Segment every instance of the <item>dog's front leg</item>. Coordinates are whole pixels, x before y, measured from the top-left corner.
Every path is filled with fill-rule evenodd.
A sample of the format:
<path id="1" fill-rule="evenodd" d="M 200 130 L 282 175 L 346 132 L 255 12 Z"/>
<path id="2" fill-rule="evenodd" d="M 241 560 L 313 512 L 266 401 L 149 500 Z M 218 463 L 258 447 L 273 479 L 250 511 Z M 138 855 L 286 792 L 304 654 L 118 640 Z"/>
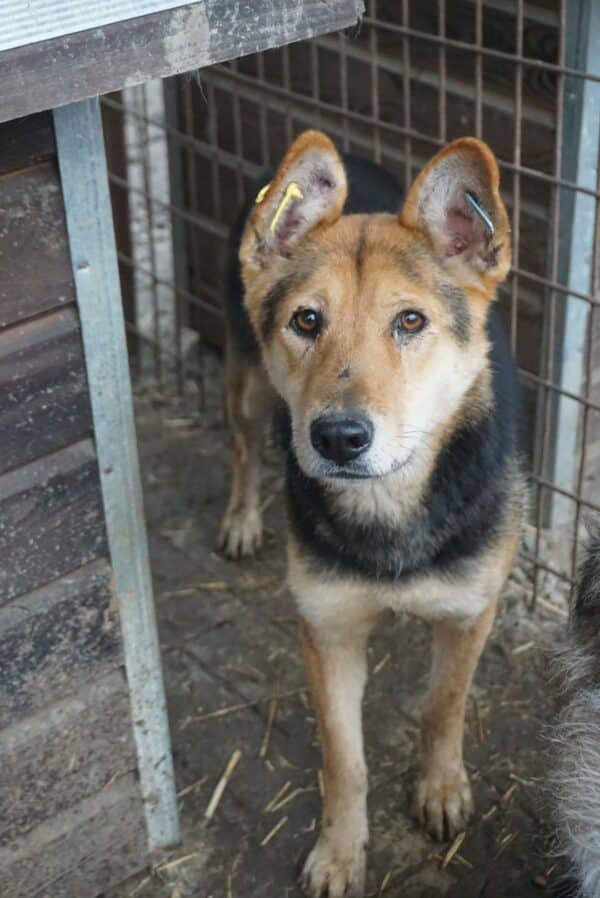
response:
<path id="1" fill-rule="evenodd" d="M 437 622 L 433 625 L 433 657 L 430 688 L 426 698 L 422 721 L 421 746 L 421 773 L 417 791 L 417 809 L 422 822 L 431 834 L 439 840 L 452 837 L 464 827 L 473 810 L 471 791 L 463 760 L 463 732 L 467 695 L 476 666 L 493 622 L 496 606 L 494 600 L 485 612 L 472 623 L 465 625 L 449 620 Z"/>
<path id="2" fill-rule="evenodd" d="M 326 894 L 331 898 L 362 898 L 364 893 L 366 852 L 368 837 L 367 810 L 367 775 L 363 745 L 361 704 L 366 678 L 366 643 L 370 626 L 365 623 L 349 633 L 346 628 L 342 633 L 330 632 L 322 628 L 316 630 L 302 621 L 301 632 L 304 659 L 317 710 L 323 757 L 324 800 L 321 834 L 306 862 L 302 876 L 302 884 L 307 894 L 313 898 Z"/>
<path id="3" fill-rule="evenodd" d="M 231 494 L 221 527 L 219 543 L 226 555 L 232 558 L 254 554 L 260 547 L 262 540 L 262 526 L 260 504 L 261 458 L 264 439 L 265 422 L 273 403 L 273 392 L 260 363 L 252 363 L 234 357 L 231 349 L 227 359 L 227 371 L 226 390 L 228 412 L 234 435 Z"/>

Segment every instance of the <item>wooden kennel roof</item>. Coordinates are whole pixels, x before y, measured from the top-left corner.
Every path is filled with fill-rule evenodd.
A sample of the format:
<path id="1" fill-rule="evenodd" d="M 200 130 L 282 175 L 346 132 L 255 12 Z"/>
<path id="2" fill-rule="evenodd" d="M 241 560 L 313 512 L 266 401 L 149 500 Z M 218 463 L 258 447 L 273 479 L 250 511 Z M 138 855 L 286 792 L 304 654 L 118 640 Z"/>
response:
<path id="1" fill-rule="evenodd" d="M 361 0 L 280 0 L 275 4 L 270 0 L 203 0 L 196 2 L 163 0 L 98 0 L 93 4 L 75 0 L 4 0 L 0 34 L 0 122 L 112 91 L 157 77 L 165 77 L 353 25 L 364 9 Z"/>

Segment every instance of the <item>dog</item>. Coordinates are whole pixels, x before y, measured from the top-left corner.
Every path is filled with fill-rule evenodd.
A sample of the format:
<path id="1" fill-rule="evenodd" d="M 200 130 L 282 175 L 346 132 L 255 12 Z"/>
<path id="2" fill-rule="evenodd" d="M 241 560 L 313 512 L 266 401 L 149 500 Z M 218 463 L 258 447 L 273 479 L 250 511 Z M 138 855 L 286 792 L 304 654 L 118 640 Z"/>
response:
<path id="1" fill-rule="evenodd" d="M 500 195 L 498 166 L 490 149 L 481 141 L 465 137 L 446 146 L 420 171 L 401 208 L 401 193 L 394 179 L 377 165 L 339 154 L 326 134 L 311 130 L 298 137 L 275 172 L 269 172 L 258 184 L 233 233 L 226 294 L 228 333 L 226 388 L 234 439 L 232 491 L 221 529 L 221 546 L 230 557 L 251 554 L 261 545 L 260 462 L 265 420 L 279 401 L 288 419 L 287 480 L 289 585 L 297 603 L 304 660 L 317 711 L 323 757 L 324 803 L 320 835 L 304 866 L 301 881 L 307 896 L 364 896 L 368 832 L 361 707 L 366 678 L 366 643 L 371 630 L 383 609 L 411 612 L 432 624 L 433 665 L 422 717 L 421 756 L 416 802 L 421 822 L 436 839 L 450 838 L 464 827 L 474 807 L 461 751 L 465 706 L 471 679 L 493 621 L 497 598 L 513 561 L 518 542 L 524 494 L 517 438 L 517 377 L 513 359 L 492 305 L 510 264 L 510 228 Z"/>
<path id="2" fill-rule="evenodd" d="M 597 898 L 600 894 L 600 529 L 597 525 L 592 534 L 580 569 L 577 588 L 571 608 L 567 638 L 557 657 L 563 691 L 563 707 L 556 725 L 550 731 L 550 785 L 554 800 L 559 852 L 567 862 L 569 878 L 561 883 L 560 895 L 564 898 Z"/>

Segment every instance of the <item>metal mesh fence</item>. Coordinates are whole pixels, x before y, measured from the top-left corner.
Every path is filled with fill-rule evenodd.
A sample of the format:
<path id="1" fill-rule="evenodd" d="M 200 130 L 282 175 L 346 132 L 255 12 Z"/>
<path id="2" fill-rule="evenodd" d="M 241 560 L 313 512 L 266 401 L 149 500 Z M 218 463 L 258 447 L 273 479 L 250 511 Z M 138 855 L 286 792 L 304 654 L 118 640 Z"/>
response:
<path id="1" fill-rule="evenodd" d="M 182 391 L 189 376 L 201 378 L 202 351 L 195 339 L 221 346 L 223 335 L 221 288 L 228 231 L 252 181 L 264 167 L 276 163 L 296 134 L 310 126 L 325 129 L 342 149 L 379 161 L 407 187 L 426 160 L 449 140 L 469 133 L 485 138 L 500 160 L 505 201 L 512 221 L 513 267 L 499 300 L 522 378 L 525 446 L 531 485 L 530 517 L 522 547 L 522 563 L 534 600 L 538 593 L 567 590 L 573 581 L 585 518 L 600 511 L 600 326 L 598 313 L 600 90 L 600 3 L 596 0 L 426 0 L 369 0 L 361 26 L 351 34 L 333 34 L 206 69 L 199 73 L 133 88 L 104 100 L 113 199 L 134 372 Z"/>

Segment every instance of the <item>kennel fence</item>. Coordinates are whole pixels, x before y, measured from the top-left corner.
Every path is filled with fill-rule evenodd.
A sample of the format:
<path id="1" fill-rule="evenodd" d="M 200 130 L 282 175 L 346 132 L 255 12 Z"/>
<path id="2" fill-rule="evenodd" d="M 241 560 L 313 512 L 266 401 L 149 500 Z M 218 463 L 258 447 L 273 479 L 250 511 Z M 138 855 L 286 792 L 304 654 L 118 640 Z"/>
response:
<path id="1" fill-rule="evenodd" d="M 228 232 L 251 183 L 263 168 L 276 163 L 296 134 L 308 127 L 323 127 L 343 149 L 381 162 L 407 187 L 424 162 L 446 141 L 468 133 L 485 138 L 500 159 L 504 197 L 512 220 L 513 268 L 500 294 L 500 306 L 519 365 L 523 391 L 524 436 L 531 490 L 530 515 L 521 547 L 521 573 L 532 598 L 567 591 L 573 583 L 586 520 L 600 513 L 600 349 L 599 294 L 600 0 L 420 0 L 370 0 L 358 30 L 321 37 L 132 89 L 104 98 L 105 125 L 122 282 L 134 374 L 144 382 L 182 393 L 191 377 L 202 384 L 203 346 L 223 344 L 222 279 Z"/>

